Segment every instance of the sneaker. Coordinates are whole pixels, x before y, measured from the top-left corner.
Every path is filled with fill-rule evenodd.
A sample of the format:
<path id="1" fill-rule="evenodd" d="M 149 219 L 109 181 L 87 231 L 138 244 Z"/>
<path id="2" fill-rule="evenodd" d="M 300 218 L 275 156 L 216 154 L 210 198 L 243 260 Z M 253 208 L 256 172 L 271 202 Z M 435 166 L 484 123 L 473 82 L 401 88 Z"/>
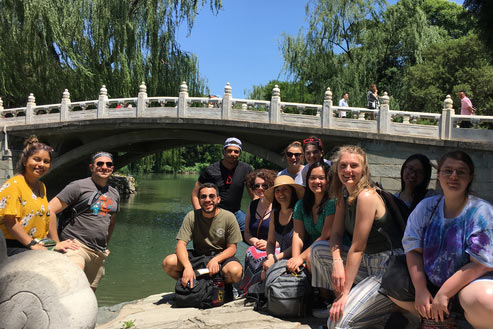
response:
<path id="1" fill-rule="evenodd" d="M 325 307 L 326 308 L 316 308 L 312 310 L 312 316 L 316 318 L 323 319 L 328 319 L 330 313 L 330 309 L 332 304 L 330 304 Z"/>

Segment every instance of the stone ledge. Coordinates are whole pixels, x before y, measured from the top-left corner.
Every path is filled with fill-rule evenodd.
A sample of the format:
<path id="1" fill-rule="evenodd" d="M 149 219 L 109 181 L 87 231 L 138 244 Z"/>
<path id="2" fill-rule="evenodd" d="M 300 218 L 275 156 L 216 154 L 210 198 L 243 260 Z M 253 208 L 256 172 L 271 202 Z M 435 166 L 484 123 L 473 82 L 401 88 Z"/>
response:
<path id="1" fill-rule="evenodd" d="M 176 308 L 172 307 L 173 292 L 154 295 L 133 302 L 116 305 L 112 307 L 100 307 L 98 315 L 98 325 L 95 329 L 120 329 L 125 321 L 134 321 L 135 329 L 168 328 L 206 328 L 210 329 L 231 328 L 285 329 L 318 328 L 327 321 L 310 317 L 299 319 L 288 319 L 284 320 L 254 311 L 252 306 L 244 306 L 244 299 L 234 301 L 217 308 L 203 310 L 192 308 Z M 108 322 L 101 324 L 111 313 L 115 314 L 120 306 L 121 308 L 117 316 Z"/>

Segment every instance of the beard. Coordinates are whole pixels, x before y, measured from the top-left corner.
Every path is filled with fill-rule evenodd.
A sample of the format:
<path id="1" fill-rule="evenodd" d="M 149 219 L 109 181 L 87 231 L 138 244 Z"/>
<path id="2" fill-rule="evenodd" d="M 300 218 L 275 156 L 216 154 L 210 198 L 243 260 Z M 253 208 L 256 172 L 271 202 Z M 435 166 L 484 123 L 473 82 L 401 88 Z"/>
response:
<path id="1" fill-rule="evenodd" d="M 203 208 L 205 207 L 201 207 L 201 210 L 206 214 L 210 214 L 215 213 L 215 212 L 217 209 L 219 205 L 217 204 L 218 203 L 214 204 L 210 210 L 207 210 Z"/>

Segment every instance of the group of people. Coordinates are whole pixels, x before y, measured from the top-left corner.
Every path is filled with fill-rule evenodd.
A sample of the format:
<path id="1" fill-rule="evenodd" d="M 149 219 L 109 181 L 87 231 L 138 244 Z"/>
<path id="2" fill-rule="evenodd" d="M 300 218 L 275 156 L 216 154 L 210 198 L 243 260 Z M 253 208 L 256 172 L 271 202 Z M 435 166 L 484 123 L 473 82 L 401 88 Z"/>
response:
<path id="1" fill-rule="evenodd" d="M 212 257 L 207 267 L 210 273 L 222 273 L 226 283 L 239 285 L 242 293 L 246 293 L 250 285 L 264 279 L 269 268 L 281 259 L 287 259 L 286 270 L 295 273 L 305 268 L 311 273 L 312 285 L 326 301 L 313 315 L 328 318 L 327 328 L 383 328 L 392 311 L 398 308 L 408 316 L 442 322 L 452 314 L 451 305 L 475 328 L 490 328 L 493 317 L 493 207 L 488 202 L 471 195 L 471 186 L 474 176 L 474 163 L 464 151 L 448 152 L 440 159 L 436 168 L 440 192 L 428 188 L 432 171 L 430 160 L 422 154 L 411 155 L 404 163 L 401 170 L 401 189 L 394 197 L 411 212 L 403 235 L 379 191 L 380 187 L 372 181 L 366 153 L 359 146 L 340 146 L 329 161 L 325 160 L 322 141 L 314 135 L 301 141 L 291 142 L 283 152 L 288 167 L 278 173 L 265 169 L 242 169 L 238 158 L 242 150 L 241 140 L 230 138 L 224 143 L 224 159 L 212 165 L 200 176 L 192 196 L 195 210 L 188 213 L 178 234 L 176 254 L 168 255 L 163 261 L 163 270 L 184 285 L 192 286 L 196 275 L 190 263 L 190 256 L 207 255 Z M 410 284 L 416 288 L 409 300 L 401 300 L 387 296 L 380 289 L 383 275 L 388 270 L 390 257 L 406 253 Z M 243 181 L 253 199 L 244 218 L 238 215 L 239 208 L 231 207 L 231 187 Z M 236 245 L 242 240 L 251 246 L 246 251 L 244 274 L 240 261 L 235 257 Z M 193 240 L 193 251 L 186 251 L 186 245 Z M 211 174 L 213 168 L 218 168 L 217 175 Z"/>
<path id="2" fill-rule="evenodd" d="M 411 210 L 403 236 L 371 177 L 366 152 L 358 146 L 342 146 L 331 156 L 331 161 L 325 160 L 322 141 L 315 135 L 292 143 L 283 152 L 288 167 L 278 173 L 265 169 L 252 170 L 249 165 L 239 161 L 243 145 L 237 137 L 228 138 L 223 145 L 224 158 L 208 167 L 200 176 L 192 192 L 193 210 L 187 214 L 177 235 L 176 253 L 167 256 L 162 263 L 164 272 L 192 289 L 197 275 L 191 261 L 195 257 L 205 255 L 209 257 L 207 268 L 210 275 L 221 274 L 226 284 L 237 286 L 243 295 L 251 284 L 265 279 L 268 269 L 281 259 L 287 259 L 286 269 L 294 274 L 305 268 L 311 273 L 312 283 L 327 304 L 313 313 L 328 317 L 328 328 L 356 328 L 383 327 L 395 304 L 409 315 L 442 322 L 453 313 L 460 314 L 475 328 L 489 328 L 493 322 L 493 210 L 492 204 L 470 194 L 475 172 L 473 161 L 464 151 L 455 151 L 444 154 L 436 167 L 440 192 L 429 189 L 432 167 L 428 158 L 421 154 L 412 155 L 404 163 L 401 170 L 401 189 L 394 197 Z M 118 192 L 107 183 L 114 169 L 112 154 L 100 151 L 92 156 L 89 166 L 92 176 L 70 183 L 48 203 L 45 186 L 40 180 L 50 169 L 53 149 L 32 137 L 27 141 L 15 175 L 0 187 L 0 227 L 6 239 L 8 256 L 31 250 L 46 249 L 46 237 L 54 241 L 54 249 L 64 253 L 85 272 L 91 286 L 95 290 L 104 272 L 104 262 L 109 253 L 108 248 L 120 202 Z M 406 253 L 409 280 L 416 289 L 406 298 L 390 298 L 381 292 L 380 286 L 391 256 Z M 236 254 L 237 246 L 242 240 L 249 244 L 245 261 L 245 272 Z M 240 208 L 245 184 L 252 201 L 245 215 Z M 65 210 L 70 211 L 61 228 L 55 216 Z M 187 249 L 188 242 L 193 242 L 193 249 Z"/>
<path id="3" fill-rule="evenodd" d="M 109 253 L 108 246 L 116 220 L 116 215 L 119 210 L 119 192 L 109 185 L 108 181 L 114 169 L 112 154 L 105 152 L 97 152 L 91 158 L 89 166 L 91 177 L 71 182 L 64 189 L 48 202 L 45 184 L 40 179 L 49 171 L 53 158 L 51 147 L 38 141 L 35 135 L 27 139 L 16 170 L 16 175 L 6 181 L 0 189 L 0 228 L 6 240 L 8 256 L 13 256 L 29 250 L 45 250 L 49 248 L 63 253 L 83 270 L 92 289 L 96 290 L 99 282 L 104 274 L 104 262 Z M 56 217 L 66 209 L 63 225 Z"/>

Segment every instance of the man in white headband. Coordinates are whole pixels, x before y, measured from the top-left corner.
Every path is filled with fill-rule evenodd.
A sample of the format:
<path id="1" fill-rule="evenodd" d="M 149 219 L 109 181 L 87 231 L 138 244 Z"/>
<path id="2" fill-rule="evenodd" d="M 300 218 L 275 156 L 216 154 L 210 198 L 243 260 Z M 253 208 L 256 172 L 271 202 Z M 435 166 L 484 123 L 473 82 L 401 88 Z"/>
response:
<path id="1" fill-rule="evenodd" d="M 91 158 L 90 168 L 91 176 L 86 178 L 74 181 L 68 185 L 49 202 L 50 216 L 50 223 L 57 223 L 56 215 L 66 209 L 60 218 L 58 226 L 58 233 L 63 240 L 70 239 L 79 247 L 75 250 L 68 250 L 66 255 L 84 271 L 93 290 L 97 288 L 98 284 L 104 273 L 104 262 L 109 253 L 107 247 L 111 237 L 115 223 L 116 215 L 119 210 L 119 194 L 116 189 L 108 185 L 109 178 L 113 172 L 114 167 L 112 154 L 105 152 L 97 152 Z"/>
<path id="2" fill-rule="evenodd" d="M 200 185 L 206 183 L 213 183 L 218 187 L 221 200 L 219 207 L 233 213 L 237 220 L 243 235 L 245 220 L 245 214 L 240 208 L 246 176 L 252 171 L 251 166 L 238 160 L 242 150 L 242 143 L 237 137 L 231 137 L 226 139 L 223 145 L 223 150 L 224 158 L 221 160 L 212 164 L 203 171 L 195 185 L 192 195 L 192 204 L 195 210 L 201 209 L 198 197 L 198 190 Z M 253 193 L 247 188 L 250 197 L 253 197 Z"/>

